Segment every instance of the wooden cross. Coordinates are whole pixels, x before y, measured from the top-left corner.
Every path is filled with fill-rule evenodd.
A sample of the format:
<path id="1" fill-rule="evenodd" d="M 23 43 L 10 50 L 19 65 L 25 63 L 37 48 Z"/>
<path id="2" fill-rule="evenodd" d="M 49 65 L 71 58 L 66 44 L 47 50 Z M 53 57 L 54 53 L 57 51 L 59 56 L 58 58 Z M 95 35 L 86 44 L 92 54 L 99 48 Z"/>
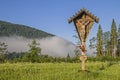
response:
<path id="1" fill-rule="evenodd" d="M 83 9 L 81 9 L 80 11 L 78 11 L 78 13 L 76 13 L 76 15 L 73 15 L 73 17 L 70 18 L 70 19 L 68 20 L 69 23 L 71 23 L 73 20 L 75 27 L 78 33 L 79 39 L 80 39 L 82 46 L 84 47 L 84 50 L 82 50 L 83 48 L 80 48 L 82 52 L 82 55 L 80 56 L 80 59 L 82 61 L 82 71 L 85 71 L 86 69 L 85 69 L 85 62 L 87 60 L 87 56 L 85 56 L 85 53 L 84 50 L 87 50 L 85 48 L 86 47 L 86 40 L 89 34 L 91 29 L 94 22 L 97 22 L 98 23 L 99 19 L 95 16 L 92 14 L 90 12 L 83 8 Z"/>

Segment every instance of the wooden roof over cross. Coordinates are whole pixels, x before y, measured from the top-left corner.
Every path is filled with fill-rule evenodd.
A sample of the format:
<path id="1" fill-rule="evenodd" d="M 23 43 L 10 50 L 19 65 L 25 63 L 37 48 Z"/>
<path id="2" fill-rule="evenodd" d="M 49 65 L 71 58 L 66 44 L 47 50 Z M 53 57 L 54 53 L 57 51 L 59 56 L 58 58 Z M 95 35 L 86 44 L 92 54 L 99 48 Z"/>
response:
<path id="1" fill-rule="evenodd" d="M 97 23 L 99 22 L 99 18 L 96 17 L 98 16 L 95 16 L 90 12 L 84 8 L 81 9 L 81 10 L 76 13 L 76 14 L 71 17 L 69 18 L 71 19 L 68 19 L 69 24 L 70 23 L 76 19 L 78 17 L 83 15 L 84 14 L 88 15 L 89 16 Z"/>

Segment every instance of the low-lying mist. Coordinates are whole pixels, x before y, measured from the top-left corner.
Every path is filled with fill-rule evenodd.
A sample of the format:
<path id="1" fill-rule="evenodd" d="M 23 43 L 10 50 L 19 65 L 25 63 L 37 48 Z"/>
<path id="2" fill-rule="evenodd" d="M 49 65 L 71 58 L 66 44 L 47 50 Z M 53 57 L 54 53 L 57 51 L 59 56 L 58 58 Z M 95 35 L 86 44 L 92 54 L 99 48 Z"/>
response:
<path id="1" fill-rule="evenodd" d="M 76 48 L 75 44 L 73 44 L 73 43 L 66 40 L 60 37 L 54 36 L 55 37 L 50 37 L 39 39 L 34 39 L 38 42 L 36 43 L 40 43 L 39 47 L 42 49 L 41 54 L 46 54 L 50 56 L 61 57 L 66 57 L 68 54 L 68 52 L 70 56 L 74 56 L 74 51 Z M 3 42 L 7 44 L 8 46 L 8 52 L 27 52 L 29 49 L 28 43 L 29 44 L 31 43 L 33 39 L 24 38 L 24 37 L 13 36 L 11 37 L 0 37 L 0 42 Z M 97 51 L 94 49 L 89 49 L 87 46 L 87 56 L 95 56 L 95 54 L 93 54 Z M 80 54 L 80 49 L 77 48 L 79 51 Z"/>
<path id="2" fill-rule="evenodd" d="M 74 54 L 75 46 L 76 45 L 62 38 L 56 36 L 54 37 L 50 37 L 39 39 L 34 39 L 38 42 L 36 43 L 40 43 L 40 45 L 39 45 L 42 50 L 41 53 L 44 54 L 48 54 L 50 56 L 65 57 L 66 57 L 69 52 L 70 56 L 73 56 Z M 8 52 L 27 52 L 29 49 L 28 44 L 30 44 L 33 39 L 29 39 L 22 37 L 13 36 L 11 37 L 0 37 L 0 42 L 3 42 L 7 44 L 8 46 Z"/>

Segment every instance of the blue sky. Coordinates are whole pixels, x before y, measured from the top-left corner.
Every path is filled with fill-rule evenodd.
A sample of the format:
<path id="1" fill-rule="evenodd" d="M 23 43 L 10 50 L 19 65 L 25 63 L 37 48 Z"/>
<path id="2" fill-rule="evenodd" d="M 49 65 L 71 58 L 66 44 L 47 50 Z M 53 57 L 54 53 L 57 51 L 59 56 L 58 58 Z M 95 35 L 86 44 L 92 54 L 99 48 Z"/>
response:
<path id="1" fill-rule="evenodd" d="M 117 27 L 120 23 L 120 0 L 1 0 L 0 3 L 0 20 L 6 21 L 18 24 L 22 24 L 34 27 L 35 28 L 48 32 L 64 38 L 75 43 L 77 41 L 75 41 L 76 39 L 72 37 L 75 33 L 74 30 L 75 28 L 73 23 L 70 24 L 69 25 L 67 20 L 74 14 L 82 8 L 84 7 L 85 8 L 91 12 L 100 19 L 99 23 L 94 23 L 93 27 L 89 36 L 88 41 L 91 37 L 95 36 L 98 28 L 98 25 L 101 24 L 103 31 L 107 31 L 110 30 L 112 20 L 114 17 Z"/>

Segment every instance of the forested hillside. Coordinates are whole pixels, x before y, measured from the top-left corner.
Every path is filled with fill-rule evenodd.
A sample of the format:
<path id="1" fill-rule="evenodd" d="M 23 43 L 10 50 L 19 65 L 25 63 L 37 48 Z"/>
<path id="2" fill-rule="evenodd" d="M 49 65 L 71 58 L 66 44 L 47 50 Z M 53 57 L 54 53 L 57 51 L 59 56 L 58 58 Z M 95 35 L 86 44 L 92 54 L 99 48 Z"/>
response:
<path id="1" fill-rule="evenodd" d="M 28 38 L 42 38 L 50 36 L 55 36 L 51 34 L 37 29 L 29 27 L 29 26 L 22 25 L 10 23 L 11 22 L 0 21 L 0 37 L 4 36 L 8 36 L 7 37 L 15 35 L 16 36 L 22 36 Z"/>

